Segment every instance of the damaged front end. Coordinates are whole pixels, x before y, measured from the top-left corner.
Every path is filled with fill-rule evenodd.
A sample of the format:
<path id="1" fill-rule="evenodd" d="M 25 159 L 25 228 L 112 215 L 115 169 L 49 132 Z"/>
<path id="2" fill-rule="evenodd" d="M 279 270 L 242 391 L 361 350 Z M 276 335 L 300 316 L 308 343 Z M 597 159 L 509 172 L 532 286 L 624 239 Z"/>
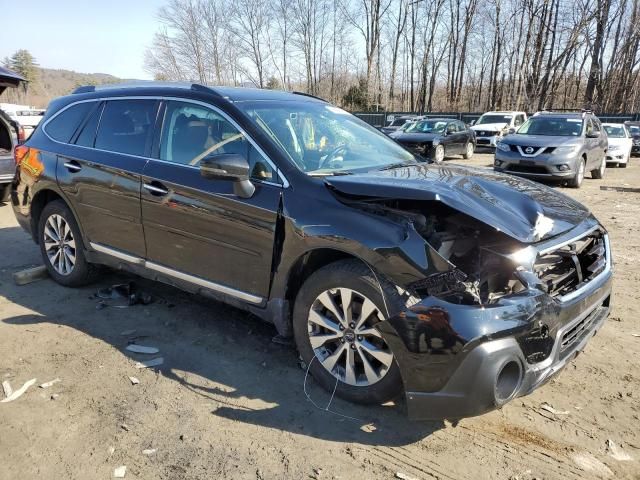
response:
<path id="1" fill-rule="evenodd" d="M 410 417 L 415 419 L 457 418 L 481 414 L 503 405 L 515 397 L 527 394 L 544 383 L 580 351 L 605 320 L 609 312 L 611 289 L 611 256 L 606 232 L 591 215 L 554 237 L 532 231 L 530 238 L 518 238 L 450 206 L 437 197 L 402 199 L 335 190 L 334 194 L 348 206 L 405 223 L 408 237 L 421 236 L 429 263 L 423 266 L 423 277 L 398 286 L 412 295 L 408 307 L 377 326 L 393 352 L 402 374 Z M 539 218 L 531 222 L 530 229 L 552 230 L 555 225 L 539 212 Z M 541 241 L 522 241 L 536 238 L 545 238 Z"/>

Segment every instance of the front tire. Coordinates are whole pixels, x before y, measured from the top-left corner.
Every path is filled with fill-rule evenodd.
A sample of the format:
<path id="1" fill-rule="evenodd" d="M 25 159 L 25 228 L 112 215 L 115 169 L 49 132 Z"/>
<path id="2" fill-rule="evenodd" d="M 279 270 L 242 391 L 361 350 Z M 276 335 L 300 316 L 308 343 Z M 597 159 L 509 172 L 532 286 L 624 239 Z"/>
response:
<path id="1" fill-rule="evenodd" d="M 433 158 L 435 164 L 440 164 L 444 161 L 445 155 L 445 150 L 444 145 L 440 144 L 435 147 Z"/>
<path id="2" fill-rule="evenodd" d="M 44 263 L 50 276 L 58 283 L 64 286 L 75 287 L 81 286 L 91 282 L 95 273 L 95 267 L 87 262 L 84 253 L 84 247 L 80 231 L 74 216 L 67 205 L 62 200 L 55 200 L 44 207 L 39 220 L 38 231 L 38 241 Z"/>
<path id="3" fill-rule="evenodd" d="M 581 163 L 577 166 L 577 170 L 574 176 L 568 182 L 568 186 L 572 188 L 580 188 L 581 185 L 584 179 L 586 165 L 586 161 L 583 157 L 579 162 Z"/>
<path id="4" fill-rule="evenodd" d="M 407 303 L 390 283 L 379 277 L 381 286 L 369 268 L 360 261 L 346 260 L 330 264 L 313 273 L 304 283 L 295 301 L 293 324 L 294 336 L 299 353 L 314 379 L 328 392 L 335 390 L 337 396 L 356 403 L 367 404 L 380 404 L 392 399 L 401 393 L 402 383 L 399 368 L 389 347 L 374 325 L 388 317 L 385 305 L 393 312 L 400 312 Z M 384 294 L 384 301 L 381 293 L 381 287 Z"/>

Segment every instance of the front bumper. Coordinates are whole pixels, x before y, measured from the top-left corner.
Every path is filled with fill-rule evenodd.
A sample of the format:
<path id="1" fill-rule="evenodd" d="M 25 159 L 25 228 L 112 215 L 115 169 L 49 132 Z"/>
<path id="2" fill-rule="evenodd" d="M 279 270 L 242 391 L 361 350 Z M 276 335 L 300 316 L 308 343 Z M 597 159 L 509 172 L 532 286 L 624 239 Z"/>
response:
<path id="1" fill-rule="evenodd" d="M 545 383 L 572 360 L 586 345 L 588 341 L 602 326 L 610 311 L 612 286 L 611 254 L 608 249 L 608 268 L 579 290 L 559 300 L 552 298 L 542 291 L 532 289 L 502 300 L 496 304 L 484 306 L 450 304 L 432 297 L 426 298 L 380 325 L 380 330 L 394 354 L 403 378 L 409 417 L 418 420 L 449 418 L 453 419 L 479 415 L 500 407 L 517 397 L 526 395 Z"/>
<path id="2" fill-rule="evenodd" d="M 609 163 L 626 163 L 628 159 L 626 155 L 621 151 L 616 151 L 614 152 L 608 152 L 606 156 L 606 162 Z"/>
<path id="3" fill-rule="evenodd" d="M 500 172 L 512 174 L 529 178 L 544 180 L 564 179 L 574 177 L 580 155 L 575 153 L 569 154 L 543 153 L 535 156 L 527 157 L 521 155 L 516 151 L 510 151 L 506 152 L 499 149 L 495 150 L 494 170 Z"/>
<path id="4" fill-rule="evenodd" d="M 479 136 L 476 131 L 476 147 L 482 147 L 495 149 L 498 142 L 503 138 L 499 135 L 487 136 Z"/>

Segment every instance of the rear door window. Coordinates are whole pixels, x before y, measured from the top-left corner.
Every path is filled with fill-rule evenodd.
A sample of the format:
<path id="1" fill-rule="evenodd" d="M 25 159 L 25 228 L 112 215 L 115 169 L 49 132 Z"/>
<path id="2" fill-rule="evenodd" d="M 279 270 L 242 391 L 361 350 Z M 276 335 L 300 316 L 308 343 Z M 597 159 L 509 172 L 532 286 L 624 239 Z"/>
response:
<path id="1" fill-rule="evenodd" d="M 95 141 L 95 148 L 108 151 L 140 156 L 145 155 L 149 141 L 150 133 L 154 124 L 157 108 L 157 100 L 112 100 L 106 102 L 101 118 Z"/>
<path id="2" fill-rule="evenodd" d="M 47 123 L 45 127 L 45 131 L 50 137 L 59 142 L 68 143 L 87 114 L 94 106 L 94 102 L 85 102 L 71 106 L 60 113 Z"/>

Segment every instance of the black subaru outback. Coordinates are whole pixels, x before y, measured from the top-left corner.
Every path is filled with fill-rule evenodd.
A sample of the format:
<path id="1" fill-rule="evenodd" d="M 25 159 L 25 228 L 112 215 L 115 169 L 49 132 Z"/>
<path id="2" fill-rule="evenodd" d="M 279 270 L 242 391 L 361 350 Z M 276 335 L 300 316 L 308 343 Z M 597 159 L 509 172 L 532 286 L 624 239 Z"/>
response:
<path id="1" fill-rule="evenodd" d="M 208 88 L 200 85 L 152 84 L 138 86 L 82 87 L 73 94 L 53 101 L 39 127 L 25 145 L 16 148 L 16 172 L 11 194 L 16 217 L 38 244 L 51 277 L 64 286 L 79 286 L 93 279 L 100 264 L 123 269 L 236 305 L 274 323 L 280 335 L 293 338 L 312 375 L 324 387 L 349 400 L 365 403 L 385 402 L 404 392 L 412 418 L 459 417 L 481 414 L 536 389 L 568 363 L 602 325 L 609 312 L 612 277 L 608 233 L 585 207 L 556 191 L 530 181 L 484 170 L 427 164 L 352 115 L 321 100 L 301 94 L 234 88 Z"/>

